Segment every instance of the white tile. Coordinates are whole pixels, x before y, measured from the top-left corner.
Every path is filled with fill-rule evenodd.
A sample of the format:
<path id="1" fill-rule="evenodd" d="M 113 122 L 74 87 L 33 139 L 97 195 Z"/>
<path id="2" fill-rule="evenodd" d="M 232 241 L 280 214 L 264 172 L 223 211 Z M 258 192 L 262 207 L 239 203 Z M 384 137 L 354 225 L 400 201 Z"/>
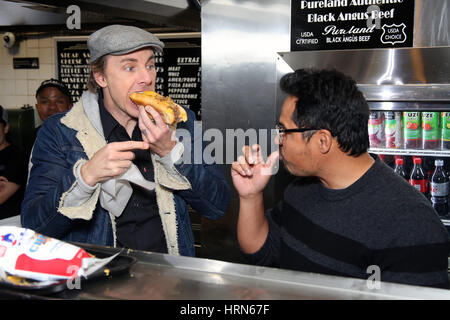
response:
<path id="1" fill-rule="evenodd" d="M 0 105 L 4 107 L 4 108 L 8 108 L 6 101 L 6 96 L 2 95 L 0 95 Z"/>
<path id="2" fill-rule="evenodd" d="M 5 49 L 2 45 L 0 48 L 0 64 L 4 64 L 4 59 L 6 59 L 7 54 L 6 47 Z"/>
<path id="3" fill-rule="evenodd" d="M 3 95 L 7 94 L 5 93 L 7 80 L 0 80 L 0 96 Z"/>
<path id="4" fill-rule="evenodd" d="M 11 79 L 15 79 L 15 72 L 11 65 L 0 65 L 0 79 L 6 79 L 4 80 Z"/>
<path id="5" fill-rule="evenodd" d="M 38 57 L 39 59 L 40 55 L 39 48 L 28 48 L 27 51 L 27 57 Z"/>
<path id="6" fill-rule="evenodd" d="M 53 45 L 54 42 L 52 37 L 48 37 L 44 38 L 40 38 L 38 41 L 39 45 L 39 48 L 51 48 L 55 47 Z"/>
<path id="7" fill-rule="evenodd" d="M 39 43 L 38 39 L 27 39 L 27 47 L 30 48 L 37 48 L 39 47 Z"/>
<path id="8" fill-rule="evenodd" d="M 52 64 L 56 61 L 53 61 L 53 49 L 51 48 L 39 48 L 39 60 L 40 64 Z"/>
<path id="9" fill-rule="evenodd" d="M 15 98 L 16 107 L 20 108 L 27 104 L 28 104 L 28 96 L 26 95 L 16 95 Z"/>
<path id="10" fill-rule="evenodd" d="M 16 95 L 28 95 L 28 85 L 27 80 L 15 80 L 15 91 Z"/>
<path id="11" fill-rule="evenodd" d="M 0 80 L 0 96 L 8 94 L 5 92 L 7 92 L 7 88 L 6 87 L 9 82 L 8 80 Z"/>
<path id="12" fill-rule="evenodd" d="M 19 41 L 18 47 L 11 48 L 13 49 L 8 51 L 14 58 L 21 57 L 26 57 L 27 55 L 27 47 L 26 43 L 20 42 Z"/>
<path id="13" fill-rule="evenodd" d="M 2 56 L 2 61 L 0 61 L 0 64 L 6 64 L 6 61 L 4 60 L 9 59 L 11 61 L 12 61 L 12 57 L 13 57 L 9 50 L 7 48 L 1 47 L 0 51 L 1 50 L 2 51 L 1 58 Z"/>
<path id="14" fill-rule="evenodd" d="M 55 78 L 55 69 L 53 64 L 41 64 L 40 67 L 39 71 L 39 75 L 40 79 L 44 79 Z"/>
<path id="15" fill-rule="evenodd" d="M 40 79 L 40 70 L 38 69 L 28 69 L 27 72 L 27 79 L 29 80 L 33 80 Z"/>
<path id="16" fill-rule="evenodd" d="M 0 80 L 1 89 L 0 90 L 0 94 L 3 95 L 14 95 L 15 93 L 15 81 L 7 80 Z"/>
<path id="17" fill-rule="evenodd" d="M 27 80 L 28 78 L 28 76 L 27 69 L 15 69 L 15 79 L 18 80 Z"/>
<path id="18" fill-rule="evenodd" d="M 0 65 L 8 65 L 12 66 L 13 64 L 13 56 L 6 52 L 4 56 L 3 56 L 1 60 Z"/>
<path id="19" fill-rule="evenodd" d="M 8 108 L 17 108 L 18 104 L 15 102 L 17 101 L 16 96 L 12 95 L 6 95 L 1 97 L 0 96 L 1 100 L 0 99 L 1 103 L 0 103 L 3 107 Z"/>
<path id="20" fill-rule="evenodd" d="M 32 95 L 34 100 L 36 90 L 37 90 L 40 85 L 42 81 L 38 80 L 29 80 L 27 81 L 28 87 L 28 95 Z"/>

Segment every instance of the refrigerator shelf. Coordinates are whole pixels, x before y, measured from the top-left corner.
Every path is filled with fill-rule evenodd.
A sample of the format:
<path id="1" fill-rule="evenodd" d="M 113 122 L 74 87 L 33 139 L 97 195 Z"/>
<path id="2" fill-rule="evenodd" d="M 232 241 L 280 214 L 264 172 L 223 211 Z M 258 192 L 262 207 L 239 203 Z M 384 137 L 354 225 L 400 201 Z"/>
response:
<path id="1" fill-rule="evenodd" d="M 381 148 L 369 148 L 369 153 L 389 155 L 398 155 L 417 156 L 421 156 L 442 157 L 450 157 L 450 150 L 431 150 L 409 149 L 401 149 Z"/>

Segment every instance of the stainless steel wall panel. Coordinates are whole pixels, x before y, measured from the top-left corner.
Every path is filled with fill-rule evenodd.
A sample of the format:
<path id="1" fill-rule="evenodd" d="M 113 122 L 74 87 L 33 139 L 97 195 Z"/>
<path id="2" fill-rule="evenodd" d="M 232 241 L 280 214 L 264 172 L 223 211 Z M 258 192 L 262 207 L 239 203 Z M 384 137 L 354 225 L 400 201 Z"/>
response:
<path id="1" fill-rule="evenodd" d="M 430 47 L 428 48 L 408 48 L 386 49 L 356 50 L 305 51 L 279 53 L 284 61 L 294 70 L 301 68 L 334 68 L 354 78 L 367 98 L 371 100 L 434 100 L 441 101 L 450 99 L 450 47 Z M 282 76 L 282 72 L 278 72 L 278 77 Z"/>
<path id="2" fill-rule="evenodd" d="M 450 46 L 450 0 L 416 0 L 415 5 L 414 47 Z"/>
<path id="3" fill-rule="evenodd" d="M 250 128 L 265 129 L 273 129 L 276 121 L 276 86 L 277 76 L 276 61 L 278 57 L 277 52 L 289 51 L 290 17 L 290 0 L 235 1 L 229 0 L 213 0 L 204 2 L 202 10 L 202 117 L 204 130 L 215 127 L 225 134 L 226 130 L 239 128 L 246 130 Z M 233 191 L 230 207 L 225 217 L 219 221 L 202 220 L 202 255 L 230 261 L 242 261 L 236 238 L 236 227 L 238 211 L 238 195 Z M 229 152 L 219 161 L 225 163 L 224 170 L 231 186 L 230 164 L 225 157 L 236 159 L 239 147 L 236 141 L 234 155 Z M 269 206 L 274 202 L 274 186 L 271 182 L 266 191 L 265 198 Z M 266 141 L 268 146 L 272 141 Z"/>

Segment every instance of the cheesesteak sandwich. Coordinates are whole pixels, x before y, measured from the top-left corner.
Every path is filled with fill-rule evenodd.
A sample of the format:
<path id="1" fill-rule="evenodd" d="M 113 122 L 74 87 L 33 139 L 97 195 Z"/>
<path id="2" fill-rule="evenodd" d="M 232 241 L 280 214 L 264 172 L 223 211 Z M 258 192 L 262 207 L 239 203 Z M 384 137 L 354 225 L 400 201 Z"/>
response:
<path id="1" fill-rule="evenodd" d="M 161 116 L 164 122 L 169 125 L 175 125 L 180 122 L 184 122 L 187 121 L 187 114 L 183 107 L 177 104 L 169 97 L 165 97 L 153 91 L 143 91 L 141 92 L 135 92 L 130 95 L 130 98 L 137 106 L 142 107 L 149 105 L 155 109 Z M 147 112 L 148 115 L 152 120 L 153 118 L 150 113 Z"/>

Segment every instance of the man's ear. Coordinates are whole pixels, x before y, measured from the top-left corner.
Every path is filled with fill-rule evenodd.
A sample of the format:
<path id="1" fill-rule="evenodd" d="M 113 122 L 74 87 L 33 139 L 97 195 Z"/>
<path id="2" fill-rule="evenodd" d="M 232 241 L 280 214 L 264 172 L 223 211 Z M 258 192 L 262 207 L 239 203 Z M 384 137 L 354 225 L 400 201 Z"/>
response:
<path id="1" fill-rule="evenodd" d="M 5 134 L 7 134 L 9 132 L 10 126 L 8 122 L 4 128 Z"/>
<path id="2" fill-rule="evenodd" d="M 95 71 L 97 72 L 93 72 L 94 78 L 96 82 L 100 87 L 105 88 L 107 86 L 107 82 L 105 77 L 103 73 L 99 71 Z"/>
<path id="3" fill-rule="evenodd" d="M 324 154 L 328 153 L 331 149 L 333 142 L 333 138 L 330 132 L 331 131 L 329 131 L 325 129 L 320 129 L 316 134 L 318 138 L 317 142 L 319 147 L 319 151 L 323 154 Z"/>

